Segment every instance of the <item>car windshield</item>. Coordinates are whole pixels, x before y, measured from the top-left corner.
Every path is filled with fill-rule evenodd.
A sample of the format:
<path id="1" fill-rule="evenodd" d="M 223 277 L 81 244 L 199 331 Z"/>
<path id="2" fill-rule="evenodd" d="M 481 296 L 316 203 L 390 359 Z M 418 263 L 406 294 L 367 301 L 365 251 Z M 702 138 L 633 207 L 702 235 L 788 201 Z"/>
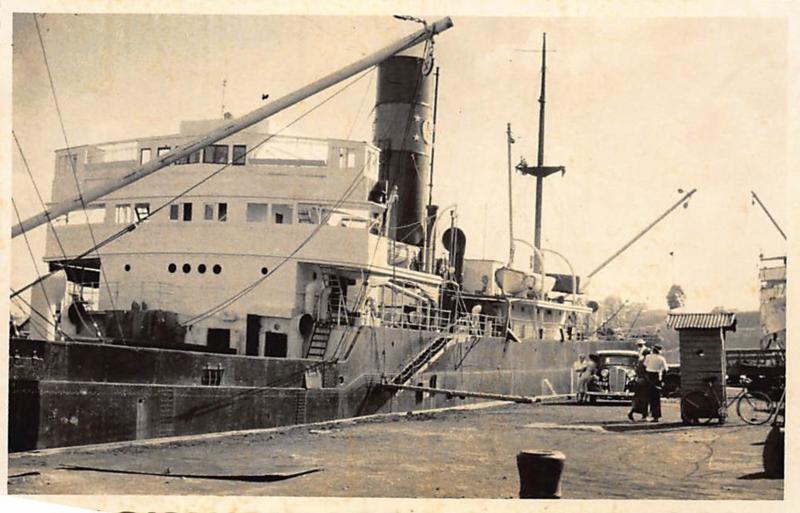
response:
<path id="1" fill-rule="evenodd" d="M 606 365 L 616 365 L 635 366 L 638 357 L 633 356 L 621 355 L 610 355 L 603 357 L 603 363 Z"/>

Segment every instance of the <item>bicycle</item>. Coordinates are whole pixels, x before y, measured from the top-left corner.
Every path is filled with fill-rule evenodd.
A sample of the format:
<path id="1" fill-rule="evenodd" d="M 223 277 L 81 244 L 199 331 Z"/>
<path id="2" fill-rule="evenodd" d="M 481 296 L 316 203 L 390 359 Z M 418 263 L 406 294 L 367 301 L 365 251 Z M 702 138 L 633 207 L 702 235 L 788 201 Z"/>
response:
<path id="1" fill-rule="evenodd" d="M 682 398 L 680 405 L 682 421 L 686 424 L 707 424 L 716 417 L 721 425 L 725 422 L 727 410 L 735 401 L 737 415 L 746 423 L 752 425 L 763 425 L 773 417 L 775 412 L 775 405 L 767 394 L 757 391 L 749 391 L 747 385 L 753 382 L 745 376 L 740 377 L 741 391 L 728 401 L 722 402 L 713 385 L 717 377 L 707 378 L 703 380 L 707 385 L 707 390 L 695 390 L 688 393 Z"/>

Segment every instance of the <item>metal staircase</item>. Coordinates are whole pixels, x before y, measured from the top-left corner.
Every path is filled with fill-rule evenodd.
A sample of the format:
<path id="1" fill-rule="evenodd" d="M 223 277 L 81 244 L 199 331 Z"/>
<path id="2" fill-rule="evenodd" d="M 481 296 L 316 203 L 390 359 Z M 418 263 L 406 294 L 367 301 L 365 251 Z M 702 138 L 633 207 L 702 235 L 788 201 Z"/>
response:
<path id="1" fill-rule="evenodd" d="M 391 380 L 391 384 L 403 385 L 409 382 L 414 375 L 424 370 L 444 353 L 442 352 L 453 338 L 450 336 L 441 336 L 436 339 L 422 351 Z"/>

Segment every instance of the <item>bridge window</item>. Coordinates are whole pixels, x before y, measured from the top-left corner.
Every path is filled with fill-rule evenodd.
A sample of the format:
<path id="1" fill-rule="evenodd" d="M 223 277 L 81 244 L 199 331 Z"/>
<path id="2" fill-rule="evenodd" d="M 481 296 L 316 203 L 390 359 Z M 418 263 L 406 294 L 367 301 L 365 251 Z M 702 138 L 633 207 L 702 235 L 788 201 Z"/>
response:
<path id="1" fill-rule="evenodd" d="M 130 204 L 117 204 L 115 210 L 115 222 L 118 224 L 126 224 L 132 222 L 132 218 L 133 212 Z"/>
<path id="2" fill-rule="evenodd" d="M 308 204 L 304 204 L 300 203 L 302 204 L 298 204 L 298 222 L 301 224 L 320 224 L 320 208 L 318 205 Z"/>
<path id="3" fill-rule="evenodd" d="M 265 222 L 267 218 L 268 205 L 261 203 L 247 203 L 246 222 Z"/>
<path id="4" fill-rule="evenodd" d="M 226 164 L 228 161 L 228 145 L 211 145 L 204 148 L 203 153 L 203 163 Z"/>
<path id="5" fill-rule="evenodd" d="M 233 156 L 232 165 L 244 165 L 246 162 L 246 157 L 247 149 L 246 145 L 233 145 L 233 153 L 232 158 Z"/>
<path id="6" fill-rule="evenodd" d="M 275 224 L 292 224 L 293 218 L 293 209 L 291 205 L 283 204 L 274 204 L 272 207 L 273 217 Z"/>
<path id="7" fill-rule="evenodd" d="M 150 213 L 150 203 L 135 203 L 135 212 L 137 220 L 141 221 L 149 217 Z"/>
<path id="8" fill-rule="evenodd" d="M 221 222 L 225 222 L 227 219 L 227 203 L 219 203 L 218 206 L 217 220 Z"/>
<path id="9" fill-rule="evenodd" d="M 170 205 L 170 220 L 178 220 L 179 218 L 179 205 L 175 204 L 171 204 L 173 205 Z"/>
<path id="10" fill-rule="evenodd" d="M 157 156 L 160 157 L 170 152 L 170 147 L 168 146 L 162 146 L 157 148 Z"/>
<path id="11" fill-rule="evenodd" d="M 192 219 L 192 203 L 184 203 L 182 204 L 183 208 L 183 221 L 191 221 Z"/>
<path id="12" fill-rule="evenodd" d="M 204 207 L 204 220 L 213 220 L 214 214 L 214 205 L 212 204 L 205 204 Z"/>

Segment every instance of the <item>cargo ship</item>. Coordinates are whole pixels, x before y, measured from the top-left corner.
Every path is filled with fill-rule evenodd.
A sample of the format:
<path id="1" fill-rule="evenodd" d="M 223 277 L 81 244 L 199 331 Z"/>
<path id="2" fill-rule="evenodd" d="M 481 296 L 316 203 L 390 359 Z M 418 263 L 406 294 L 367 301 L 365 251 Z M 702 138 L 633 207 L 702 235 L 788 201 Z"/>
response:
<path id="1" fill-rule="evenodd" d="M 24 328 L 12 324 L 9 366 L 9 448 L 14 451 L 299 424 L 378 413 L 445 407 L 496 396 L 538 397 L 572 393 L 575 357 L 598 349 L 631 348 L 626 340 L 598 340 L 591 331 L 592 305 L 582 297 L 577 276 L 546 273 L 541 260 L 528 270 L 513 269 L 506 263 L 465 258 L 466 237 L 449 208 L 440 210 L 425 199 L 429 192 L 435 105 L 431 38 L 453 26 L 447 17 L 313 83 L 238 118 L 181 122 L 177 133 L 57 149 L 52 197 L 46 211 L 13 227 L 14 238 L 49 223 L 45 256 L 49 271 L 24 289 L 11 291 L 16 301 L 29 289 L 31 317 Z M 372 142 L 269 134 L 265 119 L 284 108 L 372 67 L 378 67 L 374 133 Z M 553 172 L 540 162 L 528 174 Z"/>

